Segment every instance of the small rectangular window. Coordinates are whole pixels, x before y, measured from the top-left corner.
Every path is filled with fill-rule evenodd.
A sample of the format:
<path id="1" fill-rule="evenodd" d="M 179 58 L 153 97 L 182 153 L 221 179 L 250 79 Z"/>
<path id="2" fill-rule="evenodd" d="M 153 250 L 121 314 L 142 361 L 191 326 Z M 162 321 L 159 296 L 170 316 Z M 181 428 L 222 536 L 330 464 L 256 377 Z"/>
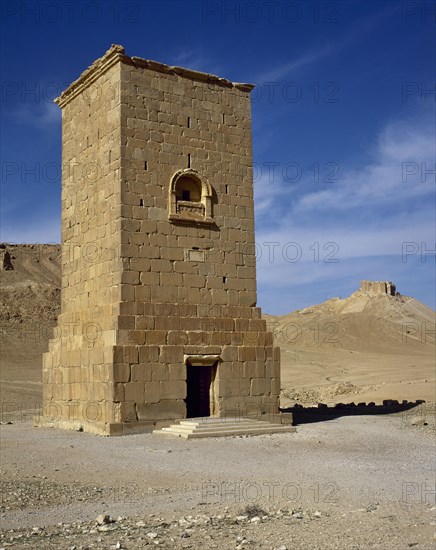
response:
<path id="1" fill-rule="evenodd" d="M 182 190 L 182 200 L 186 201 L 190 201 L 190 191 L 188 190 Z"/>

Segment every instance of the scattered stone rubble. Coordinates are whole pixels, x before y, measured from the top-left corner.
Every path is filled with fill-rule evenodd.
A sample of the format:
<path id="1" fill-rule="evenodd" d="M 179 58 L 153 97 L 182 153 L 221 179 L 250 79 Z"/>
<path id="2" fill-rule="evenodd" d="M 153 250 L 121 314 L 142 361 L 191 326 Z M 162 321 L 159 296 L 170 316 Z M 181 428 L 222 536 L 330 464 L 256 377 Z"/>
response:
<path id="1" fill-rule="evenodd" d="M 200 514 L 171 518 L 150 514 L 144 517 L 112 517 L 105 513 L 100 514 L 95 520 L 71 523 L 59 523 L 53 526 L 3 531 L 0 536 L 1 548 L 20 548 L 68 550 L 88 550 L 96 548 L 128 550 L 157 547 L 166 549 L 229 548 L 237 550 L 245 549 L 296 550 L 305 548 L 320 549 L 346 548 L 350 549 L 371 548 L 397 549 L 414 547 L 421 548 L 430 548 L 432 543 L 428 536 L 434 524 L 432 517 L 436 508 L 428 505 L 397 512 L 398 516 L 377 503 L 364 508 L 350 509 L 344 513 L 337 510 L 327 511 L 279 508 L 267 511 L 258 508 L 260 515 L 252 515 L 255 506 L 249 506 L 237 513 L 226 508 L 219 514 Z M 419 524 L 420 529 L 411 530 L 406 537 L 398 531 L 403 514 Z M 339 535 L 342 541 L 339 546 Z"/>

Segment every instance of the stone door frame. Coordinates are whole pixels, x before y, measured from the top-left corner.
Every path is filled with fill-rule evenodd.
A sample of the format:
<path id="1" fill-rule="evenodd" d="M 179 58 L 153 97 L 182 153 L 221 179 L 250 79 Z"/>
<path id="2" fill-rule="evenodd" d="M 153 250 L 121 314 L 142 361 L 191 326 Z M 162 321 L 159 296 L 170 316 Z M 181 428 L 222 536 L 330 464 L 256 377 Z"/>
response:
<path id="1" fill-rule="evenodd" d="M 210 417 L 218 417 L 218 367 L 221 357 L 218 355 L 214 355 L 194 354 L 188 355 L 184 354 L 184 362 L 186 369 L 189 365 L 193 367 L 207 367 L 211 369 L 211 377 L 209 398 L 210 412 Z"/>

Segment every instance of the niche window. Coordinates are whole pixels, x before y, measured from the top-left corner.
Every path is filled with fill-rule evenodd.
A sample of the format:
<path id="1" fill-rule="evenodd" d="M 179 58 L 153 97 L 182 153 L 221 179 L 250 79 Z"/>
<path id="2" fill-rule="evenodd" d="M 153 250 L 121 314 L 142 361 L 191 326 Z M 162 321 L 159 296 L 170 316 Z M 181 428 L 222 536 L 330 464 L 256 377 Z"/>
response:
<path id="1" fill-rule="evenodd" d="M 169 217 L 170 221 L 175 222 L 198 224 L 209 224 L 213 223 L 212 216 L 212 189 L 209 183 L 196 171 L 192 169 L 187 169 L 176 172 L 171 181 L 169 197 Z"/>

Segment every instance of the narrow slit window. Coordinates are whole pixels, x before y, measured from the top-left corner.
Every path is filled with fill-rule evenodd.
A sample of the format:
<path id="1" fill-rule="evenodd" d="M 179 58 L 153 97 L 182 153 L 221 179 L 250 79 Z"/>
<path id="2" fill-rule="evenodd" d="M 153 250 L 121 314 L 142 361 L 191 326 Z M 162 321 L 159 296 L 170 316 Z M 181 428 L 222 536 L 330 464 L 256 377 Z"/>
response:
<path id="1" fill-rule="evenodd" d="M 189 153 L 187 156 L 188 164 L 188 168 L 191 168 L 191 156 Z"/>
<path id="2" fill-rule="evenodd" d="M 144 161 L 144 170 L 148 170 L 148 168 L 147 161 Z"/>

